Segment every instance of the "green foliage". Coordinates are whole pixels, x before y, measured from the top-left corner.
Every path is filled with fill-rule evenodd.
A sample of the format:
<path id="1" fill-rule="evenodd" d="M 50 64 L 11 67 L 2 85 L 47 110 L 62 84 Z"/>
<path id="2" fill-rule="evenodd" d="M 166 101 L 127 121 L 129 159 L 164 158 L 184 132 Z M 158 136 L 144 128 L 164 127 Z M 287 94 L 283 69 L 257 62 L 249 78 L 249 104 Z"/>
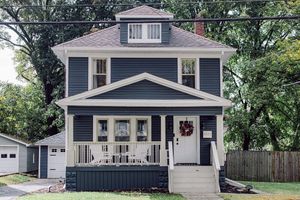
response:
<path id="1" fill-rule="evenodd" d="M 40 85 L 33 85 L 33 84 L 23 87 L 11 84 L 5 83 L 0 83 L 0 132 L 16 136 L 31 141 L 35 141 L 44 137 L 44 131 L 47 129 L 46 124 L 46 120 L 45 109 L 41 87 Z"/>

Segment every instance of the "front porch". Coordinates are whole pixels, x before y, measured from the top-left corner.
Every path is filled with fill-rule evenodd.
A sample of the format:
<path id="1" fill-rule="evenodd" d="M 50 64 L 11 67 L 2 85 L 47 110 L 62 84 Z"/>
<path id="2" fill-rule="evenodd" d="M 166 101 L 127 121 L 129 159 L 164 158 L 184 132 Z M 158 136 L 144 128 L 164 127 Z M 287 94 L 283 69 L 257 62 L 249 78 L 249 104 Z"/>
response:
<path id="1" fill-rule="evenodd" d="M 158 188 L 164 188 L 170 191 L 176 190 L 176 176 L 181 176 L 181 171 L 195 171 L 196 175 L 203 182 L 202 175 L 198 175 L 200 168 L 201 173 L 205 171 L 209 172 L 213 178 L 217 180 L 219 176 L 217 171 L 211 171 L 214 167 L 211 141 L 220 144 L 215 150 L 215 154 L 218 154 L 220 165 L 223 166 L 223 153 L 222 149 L 223 141 L 223 115 L 134 115 L 101 115 L 97 114 L 92 116 L 82 115 L 68 115 L 67 118 L 67 168 L 66 181 L 68 190 L 86 191 L 87 190 L 112 190 L 121 189 Z M 193 124 L 194 130 L 190 136 L 180 136 L 179 125 L 186 121 Z M 144 120 L 143 124 L 146 128 L 139 128 L 138 120 Z M 123 137 L 117 133 L 121 125 L 123 132 Z M 106 134 L 100 134 L 101 130 L 106 130 Z M 85 180 L 89 180 L 88 185 L 84 184 Z M 212 134 L 206 135 L 205 131 Z M 123 124 L 117 124 L 121 120 Z M 138 133 L 140 130 L 144 134 Z M 192 149 L 191 145 L 196 145 Z"/>

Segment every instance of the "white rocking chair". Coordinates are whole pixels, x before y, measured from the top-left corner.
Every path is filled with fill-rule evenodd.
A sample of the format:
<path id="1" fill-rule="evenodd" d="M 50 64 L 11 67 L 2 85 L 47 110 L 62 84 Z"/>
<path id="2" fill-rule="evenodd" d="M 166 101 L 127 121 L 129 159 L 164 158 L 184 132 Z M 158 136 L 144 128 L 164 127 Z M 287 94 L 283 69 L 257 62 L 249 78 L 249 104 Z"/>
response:
<path id="1" fill-rule="evenodd" d="M 131 163 L 140 163 L 141 165 L 144 164 L 148 164 L 149 162 L 147 160 L 147 156 L 150 156 L 150 151 L 149 153 L 150 146 L 148 145 L 137 145 L 133 152 L 126 152 L 126 154 L 124 155 L 128 156 L 128 160 L 131 161 L 133 162 Z"/>
<path id="2" fill-rule="evenodd" d="M 112 162 L 112 155 L 108 152 L 110 151 L 106 152 L 102 150 L 102 146 L 91 145 L 90 147 L 91 153 L 93 157 L 93 160 L 89 163 L 93 164 L 110 163 Z"/>

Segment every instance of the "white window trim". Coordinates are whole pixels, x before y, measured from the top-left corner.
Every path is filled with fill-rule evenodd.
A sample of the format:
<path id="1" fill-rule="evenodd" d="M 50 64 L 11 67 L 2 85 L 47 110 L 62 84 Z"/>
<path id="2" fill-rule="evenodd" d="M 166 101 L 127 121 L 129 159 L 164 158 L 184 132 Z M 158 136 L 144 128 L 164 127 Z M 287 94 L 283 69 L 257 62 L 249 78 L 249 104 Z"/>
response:
<path id="1" fill-rule="evenodd" d="M 127 33 L 128 43 L 161 43 L 162 39 L 162 24 L 160 23 L 128 23 L 127 29 L 128 35 Z M 138 25 L 142 25 L 142 39 L 130 39 L 129 36 L 129 26 L 134 24 Z M 148 27 L 148 24 L 153 24 L 153 25 L 157 24 L 160 25 L 160 39 L 148 39 L 147 37 L 148 29 L 147 31 Z"/>
<path id="2" fill-rule="evenodd" d="M 186 56 L 184 57 L 178 57 L 177 60 L 178 66 L 177 70 L 179 71 L 177 71 L 178 77 L 178 83 L 181 84 L 182 84 L 182 59 L 196 59 L 195 77 L 195 89 L 200 90 L 200 68 L 199 59 L 201 58 L 196 57 L 192 57 Z"/>
<path id="3" fill-rule="evenodd" d="M 150 143 L 152 139 L 151 135 L 152 135 L 151 123 L 152 125 L 151 116 L 104 116 L 95 115 L 94 117 L 93 115 L 93 142 L 96 143 L 98 142 L 97 137 L 97 126 L 98 128 L 97 121 L 100 120 L 107 120 L 108 122 L 108 138 L 107 142 L 115 142 L 117 143 L 119 141 L 115 141 L 115 121 L 118 120 L 129 120 L 130 122 L 129 129 L 130 133 L 130 142 L 138 142 L 136 136 L 137 129 L 136 131 L 137 120 L 147 120 L 148 122 L 148 140 Z"/>
<path id="4" fill-rule="evenodd" d="M 89 57 L 88 62 L 88 90 L 96 89 L 94 88 L 93 87 L 93 73 L 94 75 L 93 70 L 94 72 L 93 66 L 94 68 L 93 64 L 93 60 L 96 59 L 105 59 L 107 60 L 106 73 L 106 85 L 110 84 L 111 82 L 111 57 Z"/>

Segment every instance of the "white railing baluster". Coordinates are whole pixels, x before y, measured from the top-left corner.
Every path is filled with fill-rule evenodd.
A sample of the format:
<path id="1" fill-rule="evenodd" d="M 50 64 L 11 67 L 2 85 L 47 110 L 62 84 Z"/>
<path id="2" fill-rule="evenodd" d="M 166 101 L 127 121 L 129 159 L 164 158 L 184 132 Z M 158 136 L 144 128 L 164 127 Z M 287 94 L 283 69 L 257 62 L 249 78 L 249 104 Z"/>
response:
<path id="1" fill-rule="evenodd" d="M 174 160 L 173 145 L 172 141 L 169 141 L 168 144 L 169 160 L 168 176 L 168 180 L 169 182 L 168 187 L 170 188 L 168 188 L 170 193 L 174 192 L 173 191 L 173 176 L 174 164 Z"/>
<path id="2" fill-rule="evenodd" d="M 75 166 L 83 166 L 106 165 L 159 165 L 160 161 L 159 157 L 160 153 L 160 142 L 99 142 L 95 143 L 89 142 L 74 142 L 75 156 Z"/>
<path id="3" fill-rule="evenodd" d="M 211 144 L 211 163 L 213 167 L 215 176 L 216 187 L 218 191 L 219 192 L 220 192 L 219 179 L 219 172 L 221 168 L 220 167 L 219 161 L 218 154 L 215 141 L 212 141 Z"/>

